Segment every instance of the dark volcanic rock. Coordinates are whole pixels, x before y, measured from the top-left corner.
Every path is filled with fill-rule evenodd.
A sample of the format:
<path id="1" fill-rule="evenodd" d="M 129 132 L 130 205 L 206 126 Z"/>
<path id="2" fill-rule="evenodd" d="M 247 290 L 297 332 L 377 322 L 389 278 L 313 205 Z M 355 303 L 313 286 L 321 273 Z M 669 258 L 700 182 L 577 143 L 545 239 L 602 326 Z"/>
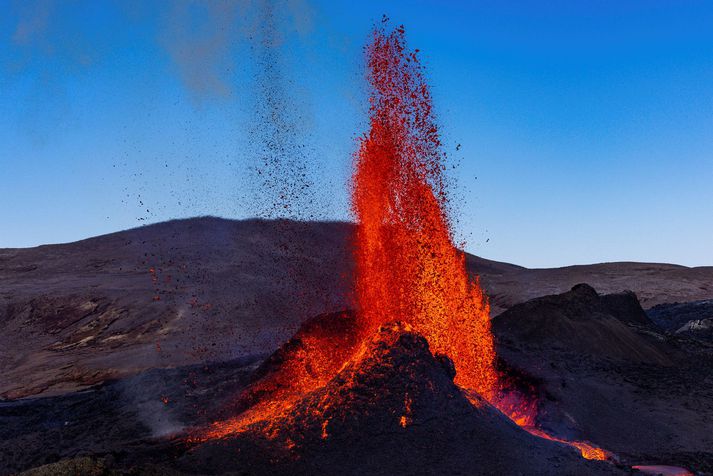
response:
<path id="1" fill-rule="evenodd" d="M 0 402 L 0 475 L 4 476 L 34 467 L 84 455 L 94 455 L 102 458 L 109 455 L 120 463 L 127 458 L 129 466 L 137 457 L 133 453 L 149 453 L 138 461 L 165 460 L 164 450 L 167 440 L 180 433 L 187 427 L 208 424 L 210 416 L 218 414 L 230 399 L 246 385 L 256 363 L 254 358 L 221 363 L 172 369 L 155 369 L 121 380 L 108 382 L 83 391 L 60 396 Z M 58 467 L 48 467 L 46 474 L 63 474 L 52 472 Z"/>
<path id="2" fill-rule="evenodd" d="M 632 292 L 600 297 L 590 285 L 579 284 L 566 293 L 538 298 L 515 306 L 493 319 L 493 332 L 505 339 L 514 339 L 532 346 L 552 347 L 592 356 L 631 362 L 645 362 L 666 365 L 671 363 L 670 355 L 671 350 L 633 328 L 629 324 L 652 326 Z"/>
<path id="3" fill-rule="evenodd" d="M 532 436 L 477 396 L 473 405 L 453 382 L 452 365 L 443 357 L 437 359 L 431 353 L 425 339 L 403 324 L 394 323 L 382 327 L 378 334 L 324 387 L 306 396 L 286 414 L 272 421 L 254 426 L 250 431 L 222 440 L 205 443 L 191 450 L 182 460 L 178 467 L 201 471 L 216 470 L 216 465 L 222 470 L 250 474 L 343 474 L 347 475 L 454 474 L 618 474 L 611 464 L 584 460 L 572 449 L 564 445 Z"/>
<path id="4" fill-rule="evenodd" d="M 649 318 L 662 328 L 670 332 L 674 332 L 678 331 L 692 321 L 705 321 L 713 318 L 713 299 L 680 303 L 668 303 L 657 305 L 647 311 Z"/>
<path id="5" fill-rule="evenodd" d="M 476 395 L 472 395 L 473 405 L 453 382 L 453 364 L 446 356 L 433 357 L 425 339 L 400 323 L 386 326 L 325 386 L 303 397 L 287 414 L 253 425 L 241 434 L 189 446 L 179 432 L 183 426 L 206 425 L 217 411 L 248 382 L 246 370 L 241 363 L 209 367 L 151 371 L 126 380 L 107 384 L 74 395 L 3 403 L 0 407 L 0 475 L 48 464 L 33 474 L 84 474 L 82 467 L 100 474 L 124 475 L 153 474 L 194 474 L 287 475 L 303 474 L 386 475 L 436 474 L 621 474 L 612 464 L 584 460 L 570 447 L 529 435 Z M 323 325 L 328 319 L 321 316 L 308 327 Z"/>
<path id="6" fill-rule="evenodd" d="M 589 286 L 578 286 L 567 293 L 539 298 L 513 307 L 493 320 L 498 356 L 510 367 L 527 377 L 530 388 L 539 399 L 538 424 L 553 435 L 567 439 L 587 440 L 613 453 L 627 464 L 652 464 L 681 466 L 707 474 L 713 466 L 713 375 L 713 349 L 678 336 L 664 333 L 649 324 L 641 324 L 640 310 L 629 302 L 614 309 L 627 296 L 610 299 L 599 295 Z"/>
<path id="7" fill-rule="evenodd" d="M 253 369 L 238 363 L 152 371 L 73 395 L 0 404 L 0 474 L 7 474 L 45 463 L 86 455 L 117 474 L 595 474 L 618 472 L 611 464 L 583 461 L 572 448 L 529 435 L 475 395 L 473 406 L 453 383 L 453 367 L 448 357 L 431 355 L 424 338 L 398 325 L 386 327 L 326 386 L 304 397 L 286 414 L 269 422 L 260 423 L 241 434 L 188 447 L 181 439 L 181 428 L 209 424 L 248 383 Z M 500 344 L 500 354 L 532 377 L 543 401 L 541 426 L 558 437 L 587 440 L 615 453 L 627 464 L 673 464 L 705 472 L 710 468 L 713 383 L 710 378 L 711 359 L 686 368 L 589 359 L 570 352 L 539 347 L 523 349 L 515 338 L 505 347 Z M 309 321 L 303 329 L 303 339 L 332 321 L 327 315 Z M 257 376 L 272 375 L 282 359 L 275 356 L 261 366 Z M 345 320 L 328 326 L 331 333 L 350 328 L 351 313 L 344 313 Z"/>
<path id="8" fill-rule="evenodd" d="M 609 313 L 621 321 L 627 323 L 645 326 L 650 326 L 654 324 L 648 317 L 646 313 L 641 306 L 637 298 L 636 294 L 631 291 L 622 291 L 624 292 L 608 294 L 600 296 L 600 299 Z"/>

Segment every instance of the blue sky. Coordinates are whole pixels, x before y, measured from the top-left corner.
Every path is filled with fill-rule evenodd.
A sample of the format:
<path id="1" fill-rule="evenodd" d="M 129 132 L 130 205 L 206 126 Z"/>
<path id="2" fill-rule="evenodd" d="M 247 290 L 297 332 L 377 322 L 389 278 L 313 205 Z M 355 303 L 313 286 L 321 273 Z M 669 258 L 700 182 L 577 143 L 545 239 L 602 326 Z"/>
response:
<path id="1" fill-rule="evenodd" d="M 459 228 L 468 250 L 485 257 L 536 267 L 624 260 L 713 265 L 713 34 L 713 3 L 701 1 L 612 1 L 350 2 L 282 0 L 274 5 L 280 32 L 279 51 L 293 142 L 301 146 L 314 180 L 311 214 L 321 218 L 348 219 L 348 181 L 355 138 L 367 127 L 362 47 L 372 26 L 384 14 L 405 25 L 410 46 L 422 50 L 448 155 L 458 166 L 452 173 L 457 185 Z M 172 218 L 208 214 L 237 218 L 254 215 L 255 115 L 255 42 L 258 1 L 226 2 L 52 1 L 0 1 L 0 194 L 0 247 L 20 247 L 73 240 Z"/>

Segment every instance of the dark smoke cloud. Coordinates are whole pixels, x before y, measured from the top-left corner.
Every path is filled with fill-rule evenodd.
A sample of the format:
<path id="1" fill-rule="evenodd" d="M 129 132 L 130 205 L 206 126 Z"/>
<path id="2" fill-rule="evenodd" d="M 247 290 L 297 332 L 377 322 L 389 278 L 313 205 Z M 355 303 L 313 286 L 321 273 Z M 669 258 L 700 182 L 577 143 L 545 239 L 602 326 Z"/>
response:
<path id="1" fill-rule="evenodd" d="M 101 38 L 90 39 L 81 27 L 68 28 L 58 23 L 57 18 L 61 16 L 71 17 L 81 12 L 83 4 L 79 2 L 59 2 L 55 0 L 30 0 L 14 3 L 15 8 L 11 11 L 16 14 L 16 23 L 11 35 L 2 40 L 9 40 L 11 47 L 10 73 L 22 73 L 26 67 L 32 63 L 36 65 L 52 59 L 52 72 L 48 66 L 48 73 L 53 72 L 56 77 L 69 72 L 74 72 L 92 65 L 99 56 L 99 51 L 111 37 L 111 32 L 106 31 Z"/>
<path id="2" fill-rule="evenodd" d="M 305 0 L 180 0 L 170 4 L 163 18 L 159 40 L 160 45 L 165 49 L 175 66 L 184 85 L 199 98 L 210 96 L 226 97 L 235 95 L 233 83 L 236 72 L 242 65 L 238 62 L 235 53 L 240 46 L 253 46 L 265 21 L 264 12 L 269 10 L 274 12 L 274 20 L 280 25 L 273 38 L 275 48 L 283 41 L 283 37 L 294 32 L 303 37 L 312 33 L 314 25 L 314 11 Z"/>
<path id="3" fill-rule="evenodd" d="M 211 95 L 228 96 L 232 94 L 231 77 L 233 59 L 230 54 L 238 40 L 244 39 L 245 26 L 239 23 L 240 16 L 249 6 L 249 1 L 230 1 L 184 0 L 171 3 L 163 21 L 159 42 L 166 51 L 176 67 L 180 77 L 186 87 L 195 94 L 199 96 Z"/>
<path id="4" fill-rule="evenodd" d="M 19 45 L 27 46 L 38 40 L 43 43 L 44 36 L 46 32 L 50 17 L 56 3 L 52 0 L 41 0 L 34 2 L 26 2 L 20 6 L 20 13 L 18 23 L 12 36 L 12 41 Z"/>
<path id="5" fill-rule="evenodd" d="M 13 121 L 36 145 L 42 147 L 50 141 L 50 137 L 58 130 L 57 124 L 69 125 L 72 119 L 71 106 L 63 79 L 65 75 L 84 71 L 92 62 L 93 54 L 91 47 L 79 31 L 66 32 L 61 42 L 55 41 L 56 29 L 53 20 L 62 8 L 72 8 L 73 6 L 64 6 L 53 0 L 35 0 L 23 2 L 12 2 L 13 9 L 6 8 L 3 14 L 12 15 L 13 26 L 0 40 L 6 42 L 8 55 L 0 60 L 0 90 L 11 87 L 13 82 L 28 70 L 32 69 L 33 75 L 27 78 L 27 89 L 13 98 L 16 102 L 16 115 Z M 45 104 L 53 104 L 54 108 L 48 109 Z"/>
<path id="6" fill-rule="evenodd" d="M 287 0 L 287 7 L 291 16 L 295 29 L 299 35 L 304 36 L 311 34 L 314 28 L 314 24 L 315 12 L 312 6 L 305 0 Z"/>
<path id="7" fill-rule="evenodd" d="M 281 29 L 287 34 L 294 32 L 303 37 L 310 34 L 314 27 L 314 9 L 304 0 L 179 0 L 158 3 L 158 11 L 153 11 L 148 4 L 137 0 L 128 0 L 111 5 L 125 22 L 124 28 L 129 29 L 153 15 L 159 27 L 156 40 L 173 64 L 182 83 L 198 98 L 209 96 L 227 97 L 234 93 L 233 82 L 236 70 L 242 66 L 235 53 L 238 47 L 250 43 L 260 28 L 261 14 L 270 2 L 279 13 Z M 93 42 L 79 29 L 70 30 L 58 22 L 61 13 L 71 16 L 92 2 L 59 2 L 55 0 L 25 0 L 13 2 L 16 22 L 12 31 L 4 40 L 9 40 L 16 50 L 9 67 L 19 74 L 31 59 L 46 56 L 60 57 L 76 65 L 86 67 L 100 59 L 98 48 L 93 47 Z M 104 45 L 113 33 L 106 31 L 101 41 Z"/>

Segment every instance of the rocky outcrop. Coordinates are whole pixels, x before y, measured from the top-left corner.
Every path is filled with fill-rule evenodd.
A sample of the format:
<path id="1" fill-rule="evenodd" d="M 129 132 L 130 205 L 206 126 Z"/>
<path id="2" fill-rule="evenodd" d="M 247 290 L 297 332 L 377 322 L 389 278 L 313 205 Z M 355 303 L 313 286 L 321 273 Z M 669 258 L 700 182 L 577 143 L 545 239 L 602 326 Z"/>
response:
<path id="1" fill-rule="evenodd" d="M 578 285 L 566 293 L 537 298 L 513 307 L 492 320 L 499 358 L 517 372 L 530 394 L 538 397 L 537 425 L 559 438 L 587 440 L 613 453 L 628 464 L 675 465 L 708 474 L 713 468 L 713 438 L 710 429 L 713 424 L 713 381 L 710 370 L 713 365 L 713 356 L 708 347 L 665 331 L 644 319 L 632 293 L 613 296 L 599 295 L 590 285 Z"/>
<path id="2" fill-rule="evenodd" d="M 713 320 L 713 300 L 701 300 L 689 302 L 660 304 L 649 309 L 647 313 L 650 319 L 657 323 L 660 327 L 670 332 L 686 334 L 696 337 L 710 338 L 713 339 L 713 332 L 710 331 Z"/>
<path id="3" fill-rule="evenodd" d="M 627 292 L 618 294 L 601 296 L 588 284 L 578 284 L 566 293 L 538 298 L 514 306 L 493 319 L 493 329 L 498 337 L 505 340 L 514 340 L 527 345 L 564 350 L 577 354 L 629 362 L 645 362 L 666 365 L 671 365 L 671 350 L 634 326 L 653 327 L 633 293 Z"/>

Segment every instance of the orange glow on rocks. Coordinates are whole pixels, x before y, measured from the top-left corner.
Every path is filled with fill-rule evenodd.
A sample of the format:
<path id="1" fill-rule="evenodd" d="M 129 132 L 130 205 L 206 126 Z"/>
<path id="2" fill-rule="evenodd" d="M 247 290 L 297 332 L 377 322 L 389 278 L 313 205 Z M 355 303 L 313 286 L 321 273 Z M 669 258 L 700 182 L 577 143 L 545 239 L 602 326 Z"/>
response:
<path id="1" fill-rule="evenodd" d="M 400 417 L 399 422 L 402 428 L 406 428 L 412 422 L 411 413 L 411 409 L 412 401 L 407 392 L 404 401 L 404 414 Z"/>
<path id="2" fill-rule="evenodd" d="M 299 332 L 266 361 L 256 372 L 255 381 L 244 390 L 236 403 L 236 416 L 223 421 L 215 422 L 205 431 L 190 437 L 195 441 L 204 441 L 223 437 L 242 432 L 255 423 L 274 420 L 290 411 L 298 399 L 311 392 L 322 387 L 333 378 L 352 356 L 358 343 L 355 316 L 350 313 L 336 313 L 318 316 L 304 323 Z M 323 436 L 325 440 L 328 435 L 327 429 L 328 421 L 323 422 Z M 279 430 L 268 424 L 265 428 L 267 432 Z"/>
<path id="3" fill-rule="evenodd" d="M 523 427 L 529 432 L 534 435 L 538 436 L 542 438 L 561 443 L 566 444 L 575 448 L 579 451 L 583 458 L 591 460 L 598 460 L 605 461 L 610 459 L 612 454 L 587 442 L 581 441 L 569 441 L 552 436 L 534 427 Z"/>

